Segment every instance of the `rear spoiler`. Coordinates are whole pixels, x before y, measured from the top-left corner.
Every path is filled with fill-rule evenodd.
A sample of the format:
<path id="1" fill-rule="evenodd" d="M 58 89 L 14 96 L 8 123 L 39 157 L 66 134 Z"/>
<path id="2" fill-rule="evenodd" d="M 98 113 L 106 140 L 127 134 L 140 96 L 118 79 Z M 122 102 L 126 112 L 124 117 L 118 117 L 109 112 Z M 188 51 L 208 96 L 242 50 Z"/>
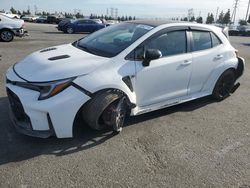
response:
<path id="1" fill-rule="evenodd" d="M 223 29 L 222 27 L 222 32 L 228 39 L 229 37 L 229 28 L 228 27 L 224 27 Z"/>

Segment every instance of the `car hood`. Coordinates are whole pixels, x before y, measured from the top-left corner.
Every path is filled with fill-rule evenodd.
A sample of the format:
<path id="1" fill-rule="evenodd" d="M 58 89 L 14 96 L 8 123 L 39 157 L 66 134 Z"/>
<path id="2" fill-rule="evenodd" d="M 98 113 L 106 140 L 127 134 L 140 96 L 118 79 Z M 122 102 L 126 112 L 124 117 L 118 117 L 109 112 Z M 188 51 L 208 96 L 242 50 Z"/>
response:
<path id="1" fill-rule="evenodd" d="M 64 45 L 52 47 L 36 52 L 28 56 L 23 60 L 14 65 L 14 71 L 22 78 L 28 81 L 33 82 L 43 82 L 57 80 L 77 76 L 88 74 L 109 61 L 109 58 L 102 57 L 90 54 L 75 47 L 71 44 L 66 44 L 68 45 Z"/>

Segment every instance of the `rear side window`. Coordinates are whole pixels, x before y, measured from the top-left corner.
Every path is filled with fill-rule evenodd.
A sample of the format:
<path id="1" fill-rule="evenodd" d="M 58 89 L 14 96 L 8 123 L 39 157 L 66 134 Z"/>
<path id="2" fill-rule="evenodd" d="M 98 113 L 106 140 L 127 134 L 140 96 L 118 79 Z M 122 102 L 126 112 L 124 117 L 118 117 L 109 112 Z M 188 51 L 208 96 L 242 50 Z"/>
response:
<path id="1" fill-rule="evenodd" d="M 222 42 L 221 41 L 215 34 L 211 32 L 212 43 L 213 47 L 219 46 Z"/>
<path id="2" fill-rule="evenodd" d="M 175 31 L 171 32 L 165 33 L 151 40 L 145 47 L 146 51 L 148 49 L 157 49 L 161 51 L 162 52 L 162 56 L 168 56 L 186 53 L 187 49 L 186 38 L 186 31 Z"/>
<path id="3" fill-rule="evenodd" d="M 202 31 L 194 31 L 192 32 L 193 38 L 193 51 L 197 51 L 204 50 L 212 48 L 212 42 L 210 34 L 210 32 Z"/>

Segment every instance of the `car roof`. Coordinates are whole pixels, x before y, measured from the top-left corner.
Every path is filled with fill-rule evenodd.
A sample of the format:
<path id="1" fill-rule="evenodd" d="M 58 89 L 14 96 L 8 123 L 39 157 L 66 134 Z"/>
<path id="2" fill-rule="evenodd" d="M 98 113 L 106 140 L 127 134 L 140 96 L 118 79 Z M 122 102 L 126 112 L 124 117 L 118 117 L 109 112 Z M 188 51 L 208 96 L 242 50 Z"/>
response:
<path id="1" fill-rule="evenodd" d="M 178 21 L 162 20 L 153 20 L 147 19 L 149 20 L 140 20 L 126 21 L 127 23 L 131 23 L 140 24 L 147 25 L 155 27 L 162 25 L 168 24 L 179 23 L 187 23 L 189 22 Z"/>
<path id="2" fill-rule="evenodd" d="M 220 31 L 224 28 L 219 28 L 218 26 L 203 24 L 197 23 L 195 22 L 179 21 L 163 20 L 165 19 L 159 20 L 153 20 L 147 19 L 149 20 L 140 20 L 126 21 L 126 23 L 132 23 L 146 25 L 154 27 L 157 27 L 165 25 L 175 26 L 179 25 L 177 26 L 194 27 L 201 28 L 214 31 Z"/>
<path id="3" fill-rule="evenodd" d="M 207 28 L 218 28 L 218 26 L 209 25 L 205 24 L 196 23 L 196 22 L 178 21 L 164 20 L 165 19 L 159 20 L 153 20 L 147 19 L 149 20 L 138 20 L 126 21 L 126 23 L 131 23 L 147 25 L 154 27 L 156 27 L 169 24 L 174 25 L 174 24 L 186 26 L 197 26 Z"/>

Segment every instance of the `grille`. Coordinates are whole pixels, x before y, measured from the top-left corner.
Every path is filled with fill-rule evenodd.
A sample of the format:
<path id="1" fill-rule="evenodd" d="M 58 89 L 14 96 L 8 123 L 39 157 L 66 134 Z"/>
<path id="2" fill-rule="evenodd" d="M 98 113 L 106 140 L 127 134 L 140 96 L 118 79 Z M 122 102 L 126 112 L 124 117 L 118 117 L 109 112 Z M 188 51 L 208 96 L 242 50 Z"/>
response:
<path id="1" fill-rule="evenodd" d="M 23 127 L 27 129 L 27 128 L 31 128 L 30 118 L 27 116 L 25 112 L 21 102 L 17 95 L 11 91 L 11 90 L 7 88 L 7 93 L 9 100 L 10 104 L 13 114 L 14 115 L 16 120 L 21 123 L 20 124 L 20 125 L 24 125 Z M 30 126 L 27 126 L 28 125 Z"/>

